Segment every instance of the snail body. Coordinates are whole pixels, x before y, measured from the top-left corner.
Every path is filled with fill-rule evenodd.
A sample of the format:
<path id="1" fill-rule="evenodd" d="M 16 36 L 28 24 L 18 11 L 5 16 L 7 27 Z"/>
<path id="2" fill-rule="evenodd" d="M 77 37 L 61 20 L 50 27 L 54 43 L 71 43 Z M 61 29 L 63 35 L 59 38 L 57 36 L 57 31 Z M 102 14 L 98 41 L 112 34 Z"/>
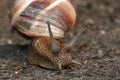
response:
<path id="1" fill-rule="evenodd" d="M 14 28 L 21 33 L 29 37 L 31 37 L 31 43 L 29 51 L 28 61 L 32 64 L 39 65 L 46 68 L 51 69 L 57 69 L 62 70 L 62 67 L 75 63 L 78 63 L 74 60 L 73 60 L 69 53 L 69 51 L 66 44 L 59 42 L 59 39 L 63 38 L 66 31 L 70 29 L 74 25 L 76 18 L 76 13 L 73 4 L 73 0 L 16 0 L 10 14 L 11 18 L 11 23 Z"/>

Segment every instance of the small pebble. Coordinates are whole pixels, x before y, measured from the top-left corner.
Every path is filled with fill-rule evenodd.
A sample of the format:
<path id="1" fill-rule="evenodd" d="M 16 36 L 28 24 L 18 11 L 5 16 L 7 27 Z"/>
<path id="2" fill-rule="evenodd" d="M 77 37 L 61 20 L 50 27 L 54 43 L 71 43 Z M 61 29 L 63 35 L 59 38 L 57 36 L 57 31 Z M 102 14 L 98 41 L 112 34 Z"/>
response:
<path id="1" fill-rule="evenodd" d="M 12 44 L 12 42 L 9 38 L 7 41 L 8 44 Z"/>
<path id="2" fill-rule="evenodd" d="M 103 36 L 104 34 L 105 36 L 106 32 L 105 30 L 101 30 L 100 32 Z"/>
<path id="3" fill-rule="evenodd" d="M 15 71 L 15 74 L 18 74 L 18 71 Z"/>

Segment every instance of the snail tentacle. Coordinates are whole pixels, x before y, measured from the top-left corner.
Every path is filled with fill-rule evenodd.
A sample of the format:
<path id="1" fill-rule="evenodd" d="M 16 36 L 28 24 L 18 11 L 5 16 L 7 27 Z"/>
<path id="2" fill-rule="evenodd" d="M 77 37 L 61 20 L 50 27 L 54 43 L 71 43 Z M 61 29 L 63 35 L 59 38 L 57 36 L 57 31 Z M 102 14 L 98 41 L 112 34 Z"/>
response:
<path id="1" fill-rule="evenodd" d="M 70 42 L 67 43 L 67 48 L 72 48 L 75 43 L 80 35 L 91 25 L 89 24 L 85 24 L 87 25 L 83 25 L 82 27 L 78 32 L 73 38 Z"/>
<path id="2" fill-rule="evenodd" d="M 81 65 L 81 63 L 75 60 L 73 60 L 71 61 L 75 64 Z"/>
<path id="3" fill-rule="evenodd" d="M 50 23 L 51 22 L 47 21 L 48 29 L 50 35 L 51 43 L 52 51 L 54 55 L 55 53 L 55 55 L 59 53 L 60 49 L 58 45 L 57 45 L 53 36 L 53 34 L 51 30 Z"/>

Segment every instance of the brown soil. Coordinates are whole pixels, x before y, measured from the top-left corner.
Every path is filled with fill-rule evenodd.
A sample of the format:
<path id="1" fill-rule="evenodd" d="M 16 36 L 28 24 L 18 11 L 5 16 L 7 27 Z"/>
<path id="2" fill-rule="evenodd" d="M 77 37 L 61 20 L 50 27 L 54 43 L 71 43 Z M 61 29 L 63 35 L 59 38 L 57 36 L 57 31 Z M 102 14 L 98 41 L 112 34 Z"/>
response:
<path id="1" fill-rule="evenodd" d="M 78 9 L 78 13 L 77 17 L 78 17 L 75 27 L 69 32 L 67 34 L 65 37 L 65 41 L 67 41 L 73 37 L 78 31 L 83 24 L 90 23 L 92 24 L 92 27 L 91 27 L 84 32 L 80 37 L 76 43 L 71 53 L 74 59 L 75 59 L 80 62 L 81 62 L 82 66 L 77 66 L 76 69 L 72 70 L 69 69 L 64 71 L 61 73 L 57 72 L 59 71 L 45 69 L 38 66 L 30 65 L 27 61 L 28 50 L 28 46 L 29 40 L 26 40 L 21 37 L 17 34 L 11 32 L 12 27 L 10 25 L 8 17 L 8 12 L 14 0 L 1 0 L 0 3 L 0 80 L 120 80 L 120 8 L 120 0 L 80 0 L 79 8 Z"/>

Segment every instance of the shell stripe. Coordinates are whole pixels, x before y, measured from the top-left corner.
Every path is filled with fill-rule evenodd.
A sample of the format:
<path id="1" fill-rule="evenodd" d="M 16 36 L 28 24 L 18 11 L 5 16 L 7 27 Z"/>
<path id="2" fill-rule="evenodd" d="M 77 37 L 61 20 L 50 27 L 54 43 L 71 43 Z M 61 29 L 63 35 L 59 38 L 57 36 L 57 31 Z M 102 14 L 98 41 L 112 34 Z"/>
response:
<path id="1" fill-rule="evenodd" d="M 14 25 L 15 25 L 16 22 L 21 13 L 23 12 L 25 8 L 28 8 L 26 7 L 34 1 L 36 0 L 19 0 L 19 3 L 17 0 L 16 4 L 17 3 L 12 10 L 11 13 L 15 15 L 12 17 L 12 19 L 11 24 Z M 18 10 L 18 8 L 19 8 L 19 9 Z M 14 11 L 15 11 L 15 12 L 14 13 Z M 15 13 L 17 14 L 14 14 Z"/>

